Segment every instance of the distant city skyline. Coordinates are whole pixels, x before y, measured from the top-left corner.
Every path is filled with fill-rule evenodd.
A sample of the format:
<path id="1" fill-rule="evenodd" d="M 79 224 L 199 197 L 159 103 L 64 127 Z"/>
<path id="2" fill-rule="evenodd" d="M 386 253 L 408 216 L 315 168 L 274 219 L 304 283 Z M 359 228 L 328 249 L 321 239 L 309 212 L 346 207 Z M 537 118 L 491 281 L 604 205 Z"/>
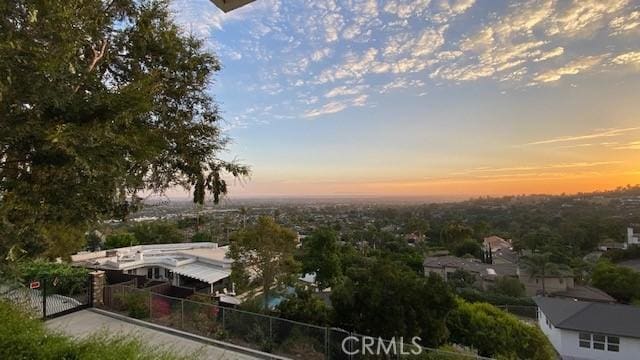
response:
<path id="1" fill-rule="evenodd" d="M 251 180 L 231 188 L 231 196 L 246 197 L 285 196 L 407 196 L 462 197 L 535 193 L 555 194 L 610 189 L 640 181 L 640 3 L 629 0 L 515 0 L 505 7 L 491 0 L 369 0 L 284 2 L 275 0 L 259 0 L 225 15 L 208 0 L 174 0 L 171 9 L 182 28 L 204 39 L 207 47 L 220 57 L 223 67 L 211 89 L 219 101 L 227 132 L 235 140 L 228 153 L 253 167 Z"/>

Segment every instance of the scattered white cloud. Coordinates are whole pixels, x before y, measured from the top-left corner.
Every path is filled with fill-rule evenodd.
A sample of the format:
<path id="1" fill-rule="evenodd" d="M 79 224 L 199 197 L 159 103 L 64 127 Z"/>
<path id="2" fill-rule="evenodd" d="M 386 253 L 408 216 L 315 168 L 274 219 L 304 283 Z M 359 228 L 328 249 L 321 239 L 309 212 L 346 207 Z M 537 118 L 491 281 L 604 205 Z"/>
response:
<path id="1" fill-rule="evenodd" d="M 630 31 L 640 29 L 640 9 L 621 16 L 615 18 L 609 22 L 609 26 L 613 31 L 612 35 L 618 35 L 623 34 Z"/>
<path id="2" fill-rule="evenodd" d="M 353 95 L 361 94 L 366 87 L 364 86 L 346 87 L 348 86 L 341 86 L 332 89 L 324 95 L 326 98 L 330 98 L 342 96 Z"/>
<path id="3" fill-rule="evenodd" d="M 564 53 L 564 48 L 562 47 L 557 47 L 553 49 L 543 53 L 533 61 L 535 62 L 539 62 L 548 60 L 552 58 L 558 57 Z"/>
<path id="4" fill-rule="evenodd" d="M 558 81 L 563 77 L 569 75 L 575 75 L 588 70 L 601 63 L 607 55 L 603 55 L 599 56 L 590 56 L 574 60 L 559 68 L 549 70 L 539 74 L 534 78 L 534 82 L 548 83 Z"/>
<path id="5" fill-rule="evenodd" d="M 331 49 L 329 48 L 324 48 L 314 51 L 311 55 L 311 59 L 312 61 L 317 62 L 321 61 L 331 55 Z"/>
<path id="6" fill-rule="evenodd" d="M 312 117 L 327 113 L 334 113 L 367 101 L 354 99 L 367 94 L 384 94 L 401 89 L 411 88 L 424 94 L 430 85 L 456 84 L 484 79 L 498 83 L 503 87 L 526 89 L 527 85 L 553 84 L 568 76 L 600 71 L 640 71 L 640 46 L 630 45 L 640 29 L 640 8 L 635 0 L 517 0 L 489 12 L 476 0 L 320 0 L 284 3 L 280 0 L 261 0 L 225 15 L 207 0 L 173 0 L 170 7 L 184 31 L 206 39 L 207 47 L 217 52 L 224 61 L 246 65 L 247 73 L 240 82 L 260 96 L 287 97 L 275 101 L 286 102 L 292 112 Z M 232 43 L 217 42 L 219 32 L 226 39 L 231 31 L 236 37 Z M 606 35 L 611 43 L 604 47 L 600 40 Z M 306 111 L 310 105 L 317 108 Z"/>
<path id="7" fill-rule="evenodd" d="M 618 55 L 614 58 L 610 61 L 614 64 L 621 65 L 640 65 L 640 51 L 633 51 L 635 52 L 630 52 Z"/>
<path id="8" fill-rule="evenodd" d="M 384 11 L 392 14 L 400 18 L 405 19 L 411 17 L 418 17 L 422 16 L 425 12 L 431 0 L 388 0 L 384 7 Z"/>
<path id="9" fill-rule="evenodd" d="M 640 127 L 632 127 L 630 128 L 623 128 L 605 129 L 596 131 L 592 133 L 579 135 L 575 135 L 565 136 L 542 140 L 531 142 L 523 145 L 539 145 L 557 143 L 569 142 L 585 140 L 601 138 L 607 138 L 620 136 L 632 132 L 640 131 Z"/>
<path id="10" fill-rule="evenodd" d="M 635 142 L 631 142 L 618 146 L 616 146 L 615 149 L 622 150 L 640 150 L 640 141 L 633 141 Z"/>
<path id="11" fill-rule="evenodd" d="M 438 0 L 436 5 L 437 12 L 433 16 L 434 21 L 441 23 L 447 22 L 449 20 L 454 17 L 462 14 L 466 12 L 475 4 L 476 0 Z"/>
<path id="12" fill-rule="evenodd" d="M 331 101 L 319 108 L 309 110 L 303 114 L 305 118 L 311 118 L 335 113 L 340 112 L 350 107 L 355 106 L 362 106 L 366 105 L 368 99 L 368 95 L 363 94 L 356 97 L 348 99 L 342 100 Z"/>
<path id="13" fill-rule="evenodd" d="M 630 0 L 573 0 L 568 7 L 559 11 L 551 20 L 551 26 L 546 30 L 549 35 L 571 36 L 583 31 L 592 30 L 592 27 L 605 26 L 604 22 L 609 15 L 616 13 L 624 8 L 629 4 Z"/>

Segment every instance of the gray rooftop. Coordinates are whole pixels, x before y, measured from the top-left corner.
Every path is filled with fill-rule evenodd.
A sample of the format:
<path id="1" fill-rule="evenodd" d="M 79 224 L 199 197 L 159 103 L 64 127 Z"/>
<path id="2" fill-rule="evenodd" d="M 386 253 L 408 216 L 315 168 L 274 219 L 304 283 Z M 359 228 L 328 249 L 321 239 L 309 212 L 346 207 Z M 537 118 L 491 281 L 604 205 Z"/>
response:
<path id="1" fill-rule="evenodd" d="M 517 265 L 513 264 L 485 264 L 476 259 L 467 259 L 447 255 L 449 256 L 429 256 L 424 259 L 423 266 L 429 268 L 436 268 L 440 269 L 446 267 L 460 269 L 476 273 L 486 273 L 488 269 L 492 269 L 500 276 L 517 276 Z"/>
<path id="2" fill-rule="evenodd" d="M 554 292 L 551 296 L 555 297 L 559 297 L 570 298 L 583 301 L 589 301 L 609 303 L 616 303 L 616 300 L 605 292 L 599 289 L 589 286 L 576 286 L 573 288 L 569 288 L 564 291 Z"/>
<path id="3" fill-rule="evenodd" d="M 533 298 L 540 309 L 554 326 L 561 329 L 597 333 L 627 337 L 640 338 L 640 307 L 630 306 L 632 305 L 611 304 L 592 302 L 577 301 L 565 299 L 536 296 Z"/>

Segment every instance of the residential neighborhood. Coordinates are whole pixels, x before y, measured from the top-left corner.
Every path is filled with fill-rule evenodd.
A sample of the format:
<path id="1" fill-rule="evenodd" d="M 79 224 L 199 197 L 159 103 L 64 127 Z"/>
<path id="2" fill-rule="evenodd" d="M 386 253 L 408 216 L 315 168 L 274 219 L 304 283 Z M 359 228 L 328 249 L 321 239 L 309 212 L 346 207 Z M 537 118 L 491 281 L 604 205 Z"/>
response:
<path id="1" fill-rule="evenodd" d="M 640 360 L 640 3 L 636 0 L 212 0 L 0 0 L 0 360 L 250 360 L 434 360 Z"/>

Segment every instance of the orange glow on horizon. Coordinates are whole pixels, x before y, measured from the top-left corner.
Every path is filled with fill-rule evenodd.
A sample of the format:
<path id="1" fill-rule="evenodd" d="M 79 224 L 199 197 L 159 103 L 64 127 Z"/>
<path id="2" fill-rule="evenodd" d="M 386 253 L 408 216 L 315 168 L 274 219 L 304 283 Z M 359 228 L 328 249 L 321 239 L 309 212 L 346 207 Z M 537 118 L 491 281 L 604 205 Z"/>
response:
<path id="1" fill-rule="evenodd" d="M 248 183 L 243 186 L 235 186 L 231 188 L 230 197 L 273 196 L 399 196 L 404 197 L 417 196 L 466 197 L 532 194 L 554 194 L 588 192 L 610 190 L 622 186 L 640 184 L 640 170 L 622 173 L 614 174 L 569 175 L 555 177 L 527 178 L 471 179 L 413 180 L 408 180 L 377 182 L 342 182 L 338 181 L 316 182 L 296 182 L 296 181 L 260 183 Z"/>

